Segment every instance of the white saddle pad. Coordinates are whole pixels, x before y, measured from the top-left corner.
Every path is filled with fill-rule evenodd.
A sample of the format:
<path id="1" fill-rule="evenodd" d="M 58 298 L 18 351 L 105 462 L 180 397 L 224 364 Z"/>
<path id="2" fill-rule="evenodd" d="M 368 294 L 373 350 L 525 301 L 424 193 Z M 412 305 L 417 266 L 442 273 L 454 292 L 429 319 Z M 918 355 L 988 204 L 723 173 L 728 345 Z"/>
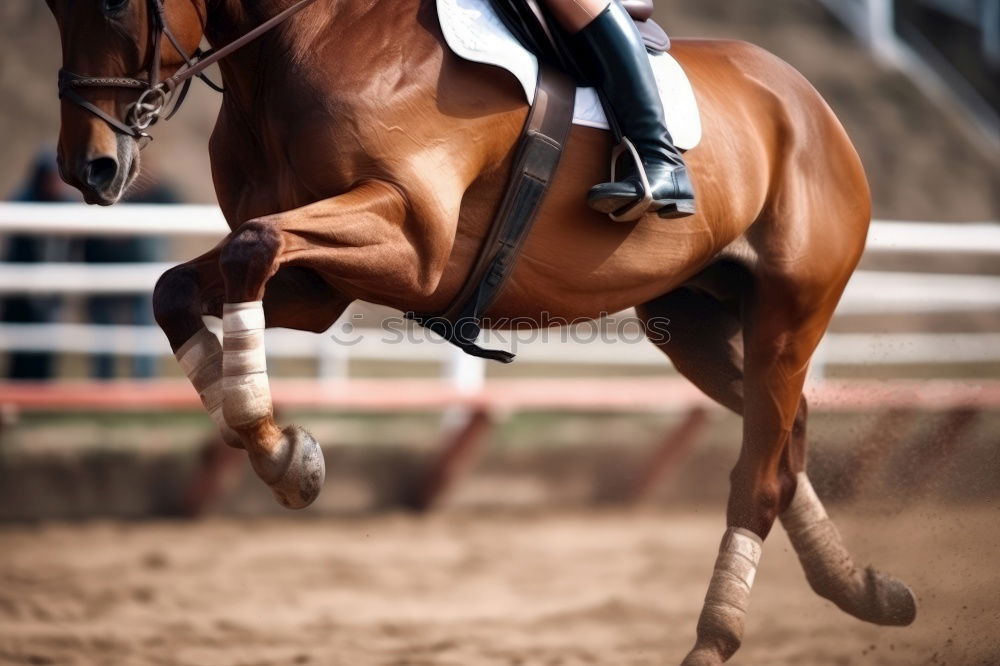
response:
<path id="1" fill-rule="evenodd" d="M 449 46 L 458 56 L 468 60 L 498 66 L 512 73 L 522 85 L 529 103 L 533 102 L 537 81 L 538 59 L 518 42 L 495 13 L 488 0 L 436 0 L 441 29 Z M 689 80 L 677 61 L 668 54 L 649 55 L 662 97 L 667 125 L 676 145 L 685 150 L 695 147 L 701 139 L 702 130 L 697 103 Z M 578 88 L 574 112 L 574 124 L 603 129 L 610 128 L 595 90 L 591 88 Z"/>

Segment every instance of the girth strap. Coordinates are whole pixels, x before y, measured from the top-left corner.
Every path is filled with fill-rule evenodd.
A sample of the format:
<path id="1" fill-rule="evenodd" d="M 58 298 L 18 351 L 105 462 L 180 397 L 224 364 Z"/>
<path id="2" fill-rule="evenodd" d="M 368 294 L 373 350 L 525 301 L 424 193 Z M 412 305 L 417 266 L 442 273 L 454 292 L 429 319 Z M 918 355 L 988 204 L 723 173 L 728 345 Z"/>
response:
<path id="1" fill-rule="evenodd" d="M 470 274 L 463 287 L 447 310 L 442 315 L 410 313 L 406 316 L 438 334 L 470 355 L 507 363 L 514 359 L 514 355 L 505 351 L 483 349 L 475 344 L 482 327 L 482 318 L 500 295 L 515 266 L 518 255 L 533 224 L 558 167 L 571 127 L 577 85 L 569 76 L 543 63 L 539 68 L 538 82 L 535 98 L 527 119 L 505 192 Z"/>

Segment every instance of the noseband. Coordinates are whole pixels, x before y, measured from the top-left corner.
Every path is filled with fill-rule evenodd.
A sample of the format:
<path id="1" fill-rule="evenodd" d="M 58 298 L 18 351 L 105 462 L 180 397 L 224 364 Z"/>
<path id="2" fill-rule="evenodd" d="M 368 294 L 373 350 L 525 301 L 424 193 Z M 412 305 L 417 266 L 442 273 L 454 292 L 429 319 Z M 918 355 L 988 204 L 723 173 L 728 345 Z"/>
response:
<path id="1" fill-rule="evenodd" d="M 192 80 L 197 76 L 217 92 L 224 92 L 223 88 L 213 82 L 204 74 L 204 70 L 276 27 L 316 0 L 300 0 L 254 29 L 223 47 L 204 52 L 198 49 L 189 56 L 168 26 L 165 17 L 164 0 L 147 0 L 152 48 L 149 76 L 146 80 L 129 77 L 110 77 L 83 75 L 60 69 L 58 76 L 59 98 L 69 100 L 105 121 L 115 131 L 132 137 L 138 140 L 150 138 L 146 130 L 164 115 L 167 120 L 174 115 L 184 100 Z M 120 119 L 104 111 L 82 96 L 77 90 L 88 89 L 127 89 L 140 91 L 137 100 L 127 108 L 125 119 Z M 186 63 L 174 75 L 161 79 L 161 48 L 164 35 Z"/>

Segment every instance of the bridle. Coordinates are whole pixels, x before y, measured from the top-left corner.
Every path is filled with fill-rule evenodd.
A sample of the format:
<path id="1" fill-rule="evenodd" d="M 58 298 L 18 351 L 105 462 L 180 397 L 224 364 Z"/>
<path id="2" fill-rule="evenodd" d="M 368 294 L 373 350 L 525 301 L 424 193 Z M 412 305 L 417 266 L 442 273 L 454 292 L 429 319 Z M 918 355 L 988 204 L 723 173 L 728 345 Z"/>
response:
<path id="1" fill-rule="evenodd" d="M 59 98 L 68 100 L 105 121 L 116 132 L 130 136 L 144 143 L 151 138 L 146 130 L 166 114 L 164 119 L 169 120 L 183 103 L 193 78 L 199 78 L 218 92 L 224 92 L 224 88 L 214 83 L 204 74 L 204 70 L 281 24 L 316 0 L 300 0 L 254 29 L 221 48 L 203 51 L 199 48 L 189 55 L 169 27 L 165 18 L 164 0 L 147 0 L 152 48 L 148 78 L 91 76 L 60 69 L 58 76 Z M 137 100 L 128 107 L 124 119 L 117 118 L 101 109 L 80 94 L 78 89 L 116 89 L 140 90 Z M 174 75 L 161 79 L 161 50 L 164 35 L 186 63 Z"/>

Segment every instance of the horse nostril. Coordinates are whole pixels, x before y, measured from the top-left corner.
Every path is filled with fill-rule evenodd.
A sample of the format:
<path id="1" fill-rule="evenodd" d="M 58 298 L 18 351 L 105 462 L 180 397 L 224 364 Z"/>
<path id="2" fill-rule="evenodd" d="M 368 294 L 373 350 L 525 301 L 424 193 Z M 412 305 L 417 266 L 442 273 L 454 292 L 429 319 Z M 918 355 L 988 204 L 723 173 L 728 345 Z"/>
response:
<path id="1" fill-rule="evenodd" d="M 108 189 L 115 179 L 118 169 L 118 163 L 114 158 L 108 157 L 100 157 L 89 162 L 86 168 L 85 177 L 86 183 L 94 190 L 98 192 L 102 192 Z"/>

